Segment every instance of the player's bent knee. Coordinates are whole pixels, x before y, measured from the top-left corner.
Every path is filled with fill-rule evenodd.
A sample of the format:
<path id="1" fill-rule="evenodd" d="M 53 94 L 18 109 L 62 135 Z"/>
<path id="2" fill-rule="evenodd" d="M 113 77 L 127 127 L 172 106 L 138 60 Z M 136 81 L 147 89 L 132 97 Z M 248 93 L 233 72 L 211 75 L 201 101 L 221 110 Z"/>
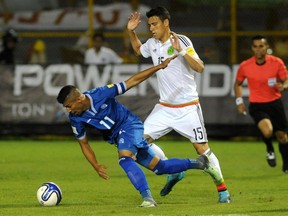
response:
<path id="1" fill-rule="evenodd" d="M 149 144 L 150 147 L 154 152 L 160 159 L 166 159 L 166 157 L 163 151 L 160 147 L 153 143 Z"/>

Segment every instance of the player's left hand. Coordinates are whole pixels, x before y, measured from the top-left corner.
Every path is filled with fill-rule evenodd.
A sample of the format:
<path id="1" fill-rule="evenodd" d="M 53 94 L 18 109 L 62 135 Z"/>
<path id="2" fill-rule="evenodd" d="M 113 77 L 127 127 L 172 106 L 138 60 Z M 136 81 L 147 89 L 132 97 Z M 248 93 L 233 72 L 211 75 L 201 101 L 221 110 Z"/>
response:
<path id="1" fill-rule="evenodd" d="M 169 33 L 173 36 L 171 38 L 170 36 L 170 41 L 173 47 L 176 51 L 180 52 L 182 49 L 179 42 L 179 39 L 176 33 L 172 31 Z"/>
<path id="2" fill-rule="evenodd" d="M 141 16 L 139 12 L 133 12 L 128 19 L 127 28 L 128 31 L 134 31 L 138 26 L 141 21 Z"/>
<path id="3" fill-rule="evenodd" d="M 280 92 L 285 90 L 283 84 L 281 82 L 277 82 L 275 85 L 275 86 Z"/>

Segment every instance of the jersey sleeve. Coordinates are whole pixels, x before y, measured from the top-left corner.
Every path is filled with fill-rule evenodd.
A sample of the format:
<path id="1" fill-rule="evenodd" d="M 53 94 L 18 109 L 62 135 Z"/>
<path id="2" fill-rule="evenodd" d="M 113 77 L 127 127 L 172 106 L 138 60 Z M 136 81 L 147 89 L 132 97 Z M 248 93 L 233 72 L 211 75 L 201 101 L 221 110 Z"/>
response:
<path id="1" fill-rule="evenodd" d="M 191 56 L 197 59 L 200 59 L 197 53 L 194 48 L 193 44 L 190 39 L 186 36 L 182 35 L 178 35 L 179 40 L 182 48 L 183 49 Z"/>
<path id="2" fill-rule="evenodd" d="M 244 63 L 240 64 L 239 68 L 236 75 L 236 80 L 237 80 L 241 82 L 243 82 L 246 77 L 245 76 L 243 64 Z"/>
<path id="3" fill-rule="evenodd" d="M 149 48 L 150 38 L 147 42 L 146 40 L 146 43 L 142 44 L 140 48 L 141 55 L 145 58 L 149 58 L 151 55 Z"/>
<path id="4" fill-rule="evenodd" d="M 124 80 L 123 82 L 122 82 L 115 84 L 109 84 L 105 86 L 95 88 L 85 92 L 83 93 L 90 97 L 95 97 L 100 100 L 104 98 L 113 98 L 117 96 L 125 93 L 127 89 L 125 82 Z"/>
<path id="5" fill-rule="evenodd" d="M 288 78 L 288 72 L 286 67 L 283 61 L 279 58 L 278 60 L 279 62 L 279 78 L 283 80 L 287 78 Z"/>
<path id="6" fill-rule="evenodd" d="M 85 128 L 83 123 L 80 121 L 76 121 L 77 117 L 68 117 L 70 118 L 70 122 L 72 130 L 73 133 L 76 138 L 81 140 L 81 139 L 85 138 L 86 134 Z"/>
<path id="7" fill-rule="evenodd" d="M 104 89 L 106 93 L 106 96 L 114 97 L 118 95 L 124 94 L 126 92 L 127 88 L 125 83 L 124 81 L 116 84 L 110 84 L 105 86 Z"/>

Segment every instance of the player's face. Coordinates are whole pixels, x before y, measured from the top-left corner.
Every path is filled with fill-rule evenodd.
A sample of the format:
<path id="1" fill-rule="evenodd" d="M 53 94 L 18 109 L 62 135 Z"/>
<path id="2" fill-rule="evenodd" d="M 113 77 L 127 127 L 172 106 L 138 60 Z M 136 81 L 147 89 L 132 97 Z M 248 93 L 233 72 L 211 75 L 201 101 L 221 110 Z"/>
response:
<path id="1" fill-rule="evenodd" d="M 167 28 L 166 24 L 165 26 L 165 20 L 164 22 L 159 19 L 159 17 L 155 16 L 151 16 L 153 17 L 148 18 L 148 22 L 149 28 L 152 34 L 152 37 L 160 40 L 165 36 L 165 32 Z"/>
<path id="2" fill-rule="evenodd" d="M 85 111 L 84 106 L 82 102 L 81 98 L 76 98 L 74 99 L 68 100 L 64 102 L 63 106 L 66 108 L 67 112 L 68 112 L 74 115 L 80 115 Z"/>
<path id="3" fill-rule="evenodd" d="M 253 51 L 256 58 L 259 59 L 265 58 L 266 53 L 267 55 L 267 51 L 269 47 L 269 46 L 266 41 L 265 39 L 260 39 L 258 40 L 254 40 L 252 44 L 252 51 Z"/>

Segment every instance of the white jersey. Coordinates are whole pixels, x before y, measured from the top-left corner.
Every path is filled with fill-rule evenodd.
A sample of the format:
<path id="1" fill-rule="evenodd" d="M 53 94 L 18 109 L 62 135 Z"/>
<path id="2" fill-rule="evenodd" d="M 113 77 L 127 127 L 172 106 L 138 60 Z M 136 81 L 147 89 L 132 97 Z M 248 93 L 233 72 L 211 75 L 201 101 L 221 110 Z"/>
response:
<path id="1" fill-rule="evenodd" d="M 117 64 L 122 63 L 123 60 L 115 53 L 112 49 L 105 47 L 102 46 L 99 52 L 97 54 L 94 48 L 92 48 L 88 49 L 85 53 L 85 57 L 84 62 L 86 64 Z"/>
<path id="2" fill-rule="evenodd" d="M 195 72 L 189 65 L 187 61 L 180 54 L 176 59 L 172 60 L 166 68 L 160 70 L 156 72 L 157 77 L 159 90 L 160 94 L 160 102 L 173 105 L 181 104 L 185 104 L 193 101 L 198 100 L 198 92 L 197 94 L 195 79 L 194 81 Z M 169 38 L 163 45 L 158 39 L 150 38 L 140 47 L 140 51 L 143 57 L 147 58 L 151 57 L 155 66 L 162 62 L 169 57 L 170 57 L 178 53 L 174 49 Z M 195 58 L 199 59 L 198 55 L 195 51 L 192 43 L 190 39 L 183 35 L 178 35 L 179 39 L 180 45 L 189 55 Z"/>

